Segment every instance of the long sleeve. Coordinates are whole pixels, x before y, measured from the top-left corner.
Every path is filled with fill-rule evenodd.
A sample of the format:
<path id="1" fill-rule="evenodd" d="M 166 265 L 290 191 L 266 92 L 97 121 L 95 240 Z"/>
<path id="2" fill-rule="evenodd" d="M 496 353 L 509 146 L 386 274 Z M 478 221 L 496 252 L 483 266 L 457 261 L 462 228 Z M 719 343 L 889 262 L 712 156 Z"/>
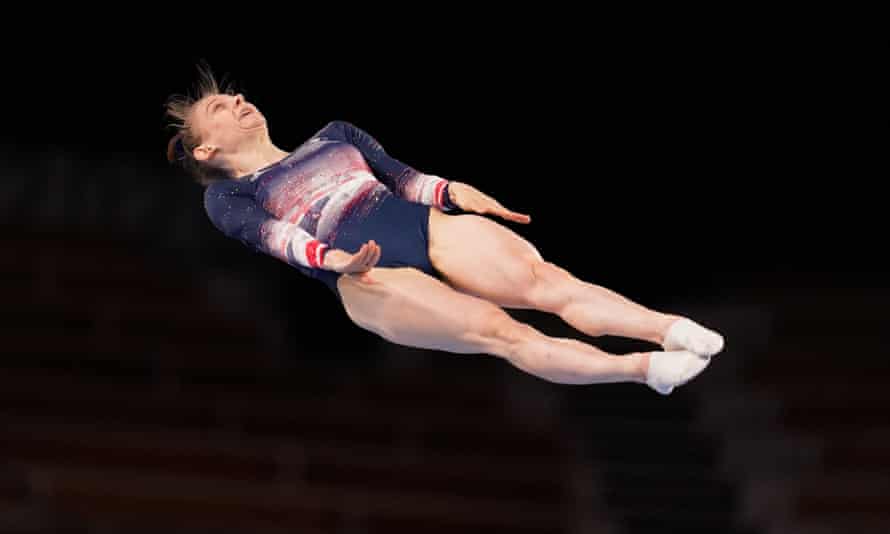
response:
<path id="1" fill-rule="evenodd" d="M 296 224 L 286 222 L 278 219 L 258 204 L 253 194 L 236 182 L 223 181 L 212 184 L 205 189 L 204 198 L 205 210 L 213 225 L 227 236 L 240 241 L 245 245 L 257 251 L 277 258 L 293 266 L 315 269 L 321 268 L 328 245 L 321 242 Z"/>
<path id="2" fill-rule="evenodd" d="M 332 121 L 312 137 L 338 140 L 352 145 L 358 149 L 379 180 L 396 195 L 410 201 L 437 207 L 446 212 L 456 209 L 448 197 L 448 180 L 434 175 L 424 174 L 388 155 L 378 141 L 361 129 L 346 121 Z"/>

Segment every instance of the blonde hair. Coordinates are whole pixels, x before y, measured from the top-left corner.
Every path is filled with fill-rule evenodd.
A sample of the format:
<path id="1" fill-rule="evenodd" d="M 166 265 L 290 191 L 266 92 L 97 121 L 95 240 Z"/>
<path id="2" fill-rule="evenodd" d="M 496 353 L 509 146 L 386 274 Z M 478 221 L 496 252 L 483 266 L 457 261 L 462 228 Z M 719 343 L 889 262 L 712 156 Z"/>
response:
<path id="1" fill-rule="evenodd" d="M 208 96 L 220 94 L 234 94 L 233 89 L 224 79 L 221 83 L 217 81 L 210 67 L 203 60 L 197 64 L 198 80 L 193 89 L 192 93 L 183 95 L 179 94 L 170 96 L 165 104 L 166 115 L 173 120 L 168 126 L 177 130 L 176 134 L 168 142 L 166 155 L 169 163 L 181 165 L 187 173 L 191 175 L 196 182 L 203 186 L 208 185 L 214 181 L 221 179 L 230 178 L 226 172 L 203 162 L 196 160 L 193 155 L 193 149 L 201 144 L 200 134 L 192 126 L 189 121 L 190 114 L 195 103 Z"/>

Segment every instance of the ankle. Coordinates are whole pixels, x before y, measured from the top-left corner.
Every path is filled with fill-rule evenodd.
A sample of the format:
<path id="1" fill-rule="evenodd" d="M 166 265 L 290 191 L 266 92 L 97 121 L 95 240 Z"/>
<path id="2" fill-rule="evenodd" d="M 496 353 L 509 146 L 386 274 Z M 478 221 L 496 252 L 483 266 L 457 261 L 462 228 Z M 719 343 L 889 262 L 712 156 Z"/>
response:
<path id="1" fill-rule="evenodd" d="M 652 341 L 658 345 L 663 346 L 669 330 L 674 323 L 684 318 L 683 316 L 670 314 L 661 314 L 655 336 Z"/>
<path id="2" fill-rule="evenodd" d="M 644 352 L 642 353 L 635 353 L 631 355 L 632 366 L 631 375 L 633 381 L 639 383 L 646 383 L 648 374 L 651 356 L 651 352 Z"/>

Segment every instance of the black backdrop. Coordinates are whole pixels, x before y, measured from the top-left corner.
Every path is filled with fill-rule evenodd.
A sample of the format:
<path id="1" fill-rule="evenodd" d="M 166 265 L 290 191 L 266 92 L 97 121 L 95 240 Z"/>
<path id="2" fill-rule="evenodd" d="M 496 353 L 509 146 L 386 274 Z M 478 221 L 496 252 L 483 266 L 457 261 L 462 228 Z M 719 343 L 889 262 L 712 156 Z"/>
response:
<path id="1" fill-rule="evenodd" d="M 163 103 L 169 94 L 187 91 L 196 76 L 195 63 L 205 59 L 219 76 L 226 76 L 267 115 L 273 140 L 282 148 L 294 148 L 332 118 L 351 121 L 376 137 L 390 154 L 423 171 L 476 185 L 513 209 L 533 215 L 530 226 L 504 223 L 535 243 L 545 256 L 584 277 L 631 293 L 638 298 L 791 282 L 801 273 L 831 285 L 883 285 L 881 185 L 887 168 L 874 166 L 886 140 L 886 117 L 868 99 L 875 86 L 834 35 L 809 33 L 791 25 L 770 28 L 634 27 L 588 29 L 578 22 L 565 30 L 532 31 L 527 27 L 499 30 L 455 27 L 435 33 L 416 26 L 279 34 L 278 38 L 242 37 L 192 35 L 188 26 L 138 38 L 93 32 L 90 39 L 58 39 L 21 49 L 7 58 L 0 143 L 21 151 L 55 145 L 95 158 L 111 152 L 131 158 L 135 165 L 160 165 L 170 131 L 164 128 Z M 186 178 L 165 169 L 156 177 L 160 182 Z"/>

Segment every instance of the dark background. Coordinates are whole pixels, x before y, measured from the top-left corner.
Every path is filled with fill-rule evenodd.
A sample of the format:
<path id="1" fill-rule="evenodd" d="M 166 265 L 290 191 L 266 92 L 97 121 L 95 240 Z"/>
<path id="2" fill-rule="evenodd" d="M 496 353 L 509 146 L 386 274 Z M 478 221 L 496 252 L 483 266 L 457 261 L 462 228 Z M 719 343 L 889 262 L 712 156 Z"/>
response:
<path id="1" fill-rule="evenodd" d="M 188 91 L 196 77 L 195 63 L 205 59 L 219 76 L 228 78 L 267 115 L 274 143 L 287 150 L 297 146 L 330 119 L 350 120 L 376 137 L 391 154 L 423 171 L 475 185 L 514 209 L 533 215 L 532 225 L 514 229 L 534 242 L 548 258 L 590 277 L 632 287 L 639 294 L 751 283 L 750 273 L 817 273 L 833 284 L 852 283 L 851 273 L 876 271 L 878 215 L 874 201 L 883 173 L 873 166 L 883 133 L 866 96 L 872 89 L 838 37 L 814 35 L 785 27 L 664 29 L 631 25 L 606 31 L 572 27 L 539 34 L 518 30 L 396 34 L 382 30 L 344 30 L 341 36 L 298 32 L 274 40 L 216 39 L 203 44 L 196 33 L 194 46 L 156 39 L 74 41 L 8 58 L 13 76 L 5 85 L 3 142 L 25 150 L 55 144 L 95 158 L 113 152 L 149 164 L 161 164 L 170 130 L 164 130 L 163 103 L 170 94 Z M 158 173 L 157 181 L 177 180 L 173 173 Z"/>
<path id="2" fill-rule="evenodd" d="M 6 159 L 3 268 L 7 356 L 0 386 L 0 521 L 11 509 L 40 523 L 47 516 L 74 532 L 189 532 L 203 510 L 193 500 L 202 482 L 243 497 L 207 502 L 201 521 L 243 520 L 248 533 L 260 499 L 287 496 L 269 505 L 284 530 L 311 525 L 288 490 L 333 482 L 370 500 L 379 493 L 428 504 L 459 497 L 471 503 L 417 524 L 406 523 L 414 504 L 380 515 L 331 498 L 312 532 L 468 532 L 488 521 L 516 523 L 491 532 L 603 532 L 606 524 L 624 532 L 718 532 L 865 531 L 887 519 L 886 478 L 890 438 L 881 398 L 887 372 L 886 148 L 885 58 L 871 60 L 879 46 L 855 42 L 841 23 L 775 14 L 639 13 L 618 20 L 602 12 L 556 19 L 547 13 L 452 16 L 448 9 L 430 6 L 424 19 L 345 22 L 345 6 L 326 14 L 255 11 L 235 4 L 208 6 L 197 24 L 179 19 L 178 6 L 165 6 L 163 23 L 150 23 L 135 13 L 104 13 L 110 22 L 86 26 L 52 12 L 67 30 L 23 24 L 29 37 L 4 43 L 0 151 Z M 533 220 L 528 226 L 502 221 L 563 268 L 651 307 L 687 315 L 727 335 L 727 350 L 704 375 L 665 398 L 636 383 L 574 387 L 543 382 L 492 359 L 397 347 L 352 324 L 327 289 L 278 260 L 254 254 L 215 230 L 203 211 L 201 187 L 166 162 L 166 98 L 191 90 L 201 60 L 263 110 L 276 146 L 292 150 L 332 119 L 350 121 L 376 138 L 391 155 L 421 171 L 473 185 Z M 614 338 L 591 340 L 551 317 L 530 312 L 515 314 L 547 333 L 588 341 L 616 354 L 643 346 Z M 496 476 L 533 473 L 540 466 L 545 485 L 515 479 L 496 490 L 488 485 Z M 513 513 L 549 509 L 551 522 L 536 530 Z M 341 441 L 341 457 L 314 456 L 332 440 Z M 468 449 L 479 454 L 479 464 L 446 463 Z M 475 491 L 496 505 L 485 514 Z M 469 477 L 444 489 L 449 473 Z M 551 489 L 570 486 L 574 501 Z M 189 431 L 207 438 L 197 447 Z"/>

